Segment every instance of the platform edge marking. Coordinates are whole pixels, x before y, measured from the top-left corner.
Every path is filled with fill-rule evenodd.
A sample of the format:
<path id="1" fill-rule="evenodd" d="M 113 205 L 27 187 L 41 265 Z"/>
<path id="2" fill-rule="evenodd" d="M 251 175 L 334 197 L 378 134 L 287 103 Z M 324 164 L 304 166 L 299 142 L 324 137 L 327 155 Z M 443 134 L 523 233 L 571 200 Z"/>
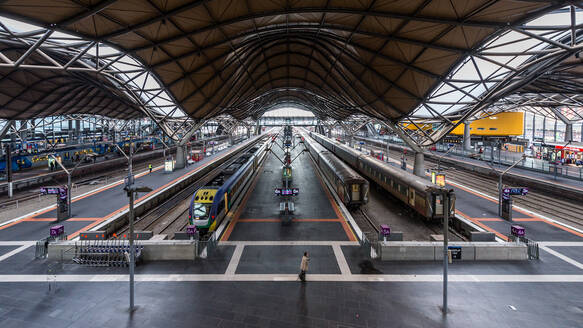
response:
<path id="1" fill-rule="evenodd" d="M 297 274 L 237 274 L 233 275 L 217 274 L 136 274 L 134 279 L 138 282 L 192 282 L 201 281 L 224 282 L 244 281 L 269 282 L 288 282 L 297 281 Z M 382 274 L 376 275 L 354 274 L 349 275 L 335 274 L 308 274 L 306 278 L 310 281 L 333 282 L 404 282 L 425 283 L 429 282 L 442 283 L 442 275 L 430 274 Z M 583 275 L 526 275 L 522 274 L 512 275 L 469 275 L 449 275 L 448 278 L 451 283 L 498 283 L 502 282 L 553 283 L 583 283 Z M 52 275 L 40 274 L 38 275 L 0 275 L 0 283 L 36 283 L 41 282 L 45 283 L 48 279 L 59 282 L 113 282 L 126 283 L 130 277 L 126 274 L 90 274 L 68 275 Z"/>
<path id="2" fill-rule="evenodd" d="M 235 275 L 235 273 L 241 259 L 242 254 L 244 250 L 245 246 L 244 244 L 238 244 L 236 246 L 225 273 L 225 274 L 230 276 Z"/>
<path id="3" fill-rule="evenodd" d="M 583 270 L 583 264 L 561 253 L 554 250 L 553 250 L 547 246 L 540 246 L 540 248 L 554 256 L 568 263 L 573 265 L 582 270 Z"/>
<path id="4" fill-rule="evenodd" d="M 0 257 L 0 262 L 1 262 L 8 258 L 21 252 L 34 245 L 33 243 L 29 243 L 21 246 L 1 256 Z"/>
<path id="5" fill-rule="evenodd" d="M 350 275 L 352 274 L 349 267 L 345 257 L 339 244 L 333 244 L 332 246 L 337 263 L 340 269 L 342 275 Z"/>
<path id="6" fill-rule="evenodd" d="M 335 192 L 333 192 L 334 188 L 332 188 L 330 183 L 325 178 L 320 168 L 316 165 L 312 155 L 308 152 L 312 159 L 311 163 L 322 186 L 327 195 L 329 200 L 343 227 L 350 241 L 356 241 L 361 240 L 362 232 L 348 211 Z M 333 197 L 334 201 L 331 201 Z"/>

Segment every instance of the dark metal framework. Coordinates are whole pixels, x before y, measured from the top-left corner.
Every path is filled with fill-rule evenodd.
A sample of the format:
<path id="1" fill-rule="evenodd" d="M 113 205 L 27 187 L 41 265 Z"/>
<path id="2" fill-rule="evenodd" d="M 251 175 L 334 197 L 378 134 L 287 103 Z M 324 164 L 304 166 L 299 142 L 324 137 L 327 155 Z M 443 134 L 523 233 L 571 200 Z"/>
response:
<path id="1" fill-rule="evenodd" d="M 580 5 L 576 1 L 512 0 L 481 0 L 454 2 L 443 0 L 419 0 L 397 1 L 370 0 L 338 3 L 326 0 L 305 2 L 275 1 L 186 1 L 178 2 L 101 0 L 93 3 L 71 0 L 56 2 L 30 0 L 0 3 L 0 14 L 40 26 L 44 29 L 33 35 L 18 35 L 21 40 L 27 38 L 28 50 L 17 59 L 0 57 L 0 66 L 18 71 L 26 67 L 28 55 L 43 51 L 54 33 L 63 32 L 76 38 L 78 46 L 60 45 L 73 53 L 70 65 L 57 61 L 50 66 L 59 70 L 86 69 L 114 75 L 126 95 L 137 105 L 138 109 L 160 124 L 168 135 L 177 140 L 184 140 L 209 119 L 217 117 L 222 121 L 256 119 L 268 110 L 291 104 L 312 110 L 321 121 L 341 121 L 347 132 L 374 119 L 390 126 L 408 143 L 427 146 L 436 142 L 462 121 L 489 115 L 497 111 L 539 106 L 541 102 L 549 102 L 554 114 L 563 105 L 575 110 L 579 103 L 579 59 L 574 56 L 580 51 L 579 30 L 575 17 Z M 544 25 L 530 22 L 546 14 L 562 12 L 571 24 Z M 127 58 L 135 61 L 120 72 L 106 72 Z M 94 66 L 86 67 L 73 64 L 94 56 Z M 99 46 L 114 49 L 116 54 L 99 54 Z M 147 78 L 161 83 L 156 87 L 145 87 Z M 525 43 L 523 47 L 509 49 L 509 43 Z M 566 70 L 574 84 L 563 83 Z M 184 111 L 192 120 L 175 114 Z M 432 130 L 425 130 L 426 123 L 432 123 Z M 7 32 L 6 39 L 16 39 Z M 552 91 L 546 86 L 553 81 Z"/>

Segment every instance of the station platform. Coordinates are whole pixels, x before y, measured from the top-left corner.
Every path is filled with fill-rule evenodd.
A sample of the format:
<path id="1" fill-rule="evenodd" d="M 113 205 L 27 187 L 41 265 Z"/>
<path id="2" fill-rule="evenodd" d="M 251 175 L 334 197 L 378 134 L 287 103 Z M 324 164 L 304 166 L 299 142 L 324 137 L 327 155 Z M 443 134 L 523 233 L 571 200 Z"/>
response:
<path id="1" fill-rule="evenodd" d="M 565 188 L 565 190 L 583 194 L 583 167 L 580 174 L 577 168 L 569 166 L 569 169 L 573 172 L 577 171 L 578 173 L 566 177 L 545 172 L 518 167 L 512 168 L 507 175 L 515 175 L 523 178 L 527 180 L 543 182 L 551 186 L 559 186 Z M 485 161 L 455 154 L 450 153 L 446 154 L 442 152 L 432 151 L 427 154 L 436 160 L 439 157 L 445 156 L 446 159 L 483 169 L 485 172 L 491 170 L 490 166 Z M 401 152 L 406 148 L 409 154 L 411 151 L 409 148 L 402 145 L 391 143 L 389 147 L 391 151 L 399 150 Z M 382 139 L 358 138 L 372 143 L 383 142 L 383 147 L 378 149 L 386 152 L 386 145 Z M 510 166 L 503 163 L 501 164 L 494 162 L 494 168 L 503 170 Z M 527 167 L 529 164 L 531 159 L 527 159 Z M 559 169 L 568 167 L 559 165 Z"/>
<path id="2" fill-rule="evenodd" d="M 293 163 L 293 179 L 291 187 L 300 189 L 299 195 L 294 197 L 295 211 L 292 216 L 292 224 L 288 226 L 282 226 L 280 212 L 280 197 L 274 194 L 274 188 L 282 186 L 282 164 L 276 156 L 283 159 L 283 153 L 281 149 L 275 146 L 271 150 L 277 155 L 270 154 L 263 165 L 262 171 L 253 184 L 232 222 L 228 227 L 221 240 L 228 241 L 251 240 L 318 240 L 355 241 L 356 237 L 334 203 L 332 197 L 324 186 L 320 176 L 316 174 L 313 163 L 307 152 L 303 152 Z M 292 153 L 292 158 L 298 155 L 304 145 L 299 145 Z"/>
<path id="3" fill-rule="evenodd" d="M 498 198 L 485 194 L 461 182 L 450 179 L 446 179 L 447 187 L 454 190 L 456 195 L 456 213 L 481 227 L 486 231 L 494 232 L 497 236 L 503 240 L 507 240 L 507 237 L 510 233 L 510 226 L 516 224 L 525 228 L 527 236 L 530 239 L 543 242 L 547 241 L 551 242 L 570 241 L 583 242 L 583 230 L 564 223 L 559 222 L 550 217 L 539 214 L 534 211 L 517 206 L 513 206 L 512 222 L 501 219 L 498 215 Z M 396 167 L 400 167 L 401 163 L 399 158 L 391 157 L 390 164 Z M 413 174 L 413 165 L 407 163 L 407 170 Z M 430 179 L 430 174 L 426 173 L 427 179 Z"/>
<path id="4" fill-rule="evenodd" d="M 308 153 L 304 153 L 293 163 L 294 187 L 300 188 L 294 220 L 289 226 L 281 226 L 278 200 L 272 189 L 281 185 L 281 163 L 272 154 L 268 157 L 238 209 L 218 246 L 207 259 L 144 263 L 136 268 L 136 310 L 128 315 L 128 268 L 108 267 L 90 267 L 55 263 L 47 260 L 34 260 L 34 248 L 30 241 L 0 241 L 0 326 L 5 327 L 103 327 L 167 326 L 178 327 L 348 327 L 502 327 L 539 326 L 577 327 L 580 323 L 582 305 L 578 300 L 583 278 L 582 242 L 548 242 L 541 247 L 541 258 L 537 261 L 513 261 L 455 262 L 449 265 L 449 314 L 444 317 L 440 308 L 442 293 L 440 262 L 373 262 L 379 273 L 373 275 L 361 273 L 361 261 L 367 258 L 342 217 L 315 170 Z M 306 284 L 297 281 L 300 259 L 305 250 L 311 257 Z M 140 178 L 162 180 L 161 171 Z"/>
<path id="5" fill-rule="evenodd" d="M 69 239 L 77 237 L 80 232 L 88 230 L 107 220 L 128 207 L 128 198 L 124 189 L 123 180 L 119 180 L 100 188 L 72 198 L 71 213 L 71 218 L 60 222 L 64 227 Z M 50 226 L 54 225 L 56 221 L 56 204 L 15 219 L 0 224 L 0 241 L 30 241 L 39 240 L 48 236 Z M 226 149 L 182 169 L 176 169 L 170 173 L 164 172 L 164 166 L 153 167 L 152 173 L 145 171 L 135 175 L 137 187 L 145 186 L 150 187 L 154 191 L 142 195 L 135 201 L 136 203 L 150 195 L 154 194 L 169 185 L 198 170 L 219 158 L 229 156 L 231 149 Z"/>
<path id="6" fill-rule="evenodd" d="M 14 194 L 17 195 L 20 191 L 47 184 L 52 185 L 57 183 L 54 181 L 67 182 L 67 175 L 59 166 L 56 170 L 52 171 L 45 167 L 36 167 L 38 168 L 29 169 L 13 173 L 13 186 Z M 109 171 L 118 169 L 123 166 L 127 166 L 127 159 L 124 157 L 115 157 L 110 159 L 100 158 L 94 163 L 80 163 L 73 173 L 73 181 L 79 180 L 85 177 L 94 175 L 96 173 L 105 173 Z M 163 149 L 141 152 L 134 155 L 134 163 L 142 163 L 145 161 L 157 161 L 158 165 L 162 161 L 163 153 Z M 8 187 L 6 180 L 0 181 L 0 200 L 5 201 L 10 201 L 7 197 Z M 176 150 L 172 149 L 167 152 L 173 152 Z M 69 169 L 73 166 L 66 166 Z"/>

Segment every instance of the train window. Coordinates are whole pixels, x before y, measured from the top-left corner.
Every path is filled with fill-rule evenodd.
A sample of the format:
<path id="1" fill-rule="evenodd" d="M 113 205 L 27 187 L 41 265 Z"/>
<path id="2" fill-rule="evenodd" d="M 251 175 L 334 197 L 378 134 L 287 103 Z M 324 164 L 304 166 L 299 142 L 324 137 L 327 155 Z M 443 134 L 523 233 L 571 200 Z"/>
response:
<path id="1" fill-rule="evenodd" d="M 195 200 L 199 200 L 199 196 L 197 196 L 196 195 Z"/>

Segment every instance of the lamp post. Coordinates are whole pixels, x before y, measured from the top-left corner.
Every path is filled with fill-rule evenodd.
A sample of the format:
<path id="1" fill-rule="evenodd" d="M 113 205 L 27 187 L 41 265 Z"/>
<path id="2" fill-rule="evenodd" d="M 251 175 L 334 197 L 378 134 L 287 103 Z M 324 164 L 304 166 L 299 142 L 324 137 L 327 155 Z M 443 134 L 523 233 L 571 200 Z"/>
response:
<path id="1" fill-rule="evenodd" d="M 443 277 L 443 299 L 442 310 L 444 314 L 447 314 L 448 304 L 447 295 L 448 297 L 448 242 L 449 208 L 449 203 L 450 191 L 444 190 L 442 194 L 443 214 Z"/>
<path id="2" fill-rule="evenodd" d="M 135 259 L 134 236 L 134 203 L 135 193 L 142 192 L 149 192 L 153 190 L 148 187 L 141 187 L 137 188 L 134 184 L 134 178 L 132 170 L 133 146 L 130 139 L 129 157 L 128 155 L 128 177 L 126 178 L 126 182 L 124 190 L 126 191 L 129 198 L 129 245 L 130 250 L 129 271 L 130 293 L 130 303 L 129 310 L 130 312 L 134 310 L 134 275 Z"/>
<path id="3" fill-rule="evenodd" d="M 503 177 L 506 173 L 520 162 L 523 161 L 526 156 L 524 153 L 523 156 L 512 164 L 512 165 L 505 170 L 503 171 L 497 171 L 491 164 L 490 166 L 493 171 L 499 175 L 498 190 L 499 201 L 498 204 L 498 216 L 501 217 L 502 215 L 502 188 L 503 190 L 502 183 L 502 179 Z"/>
<path id="4" fill-rule="evenodd" d="M 72 175 L 76 169 L 85 158 L 87 154 L 84 154 L 82 158 L 79 161 L 73 168 L 71 171 L 67 170 L 63 164 L 59 161 L 57 159 L 54 155 L 51 154 L 50 157 L 54 159 L 57 164 L 63 169 L 67 175 L 67 218 L 71 218 L 71 207 L 72 179 Z"/>
<path id="5" fill-rule="evenodd" d="M 438 158 L 438 165 L 437 170 L 439 173 L 440 169 L 440 165 L 441 159 L 451 152 L 451 151 L 457 147 L 457 143 L 456 145 L 454 145 L 447 150 L 447 152 L 442 155 Z"/>

